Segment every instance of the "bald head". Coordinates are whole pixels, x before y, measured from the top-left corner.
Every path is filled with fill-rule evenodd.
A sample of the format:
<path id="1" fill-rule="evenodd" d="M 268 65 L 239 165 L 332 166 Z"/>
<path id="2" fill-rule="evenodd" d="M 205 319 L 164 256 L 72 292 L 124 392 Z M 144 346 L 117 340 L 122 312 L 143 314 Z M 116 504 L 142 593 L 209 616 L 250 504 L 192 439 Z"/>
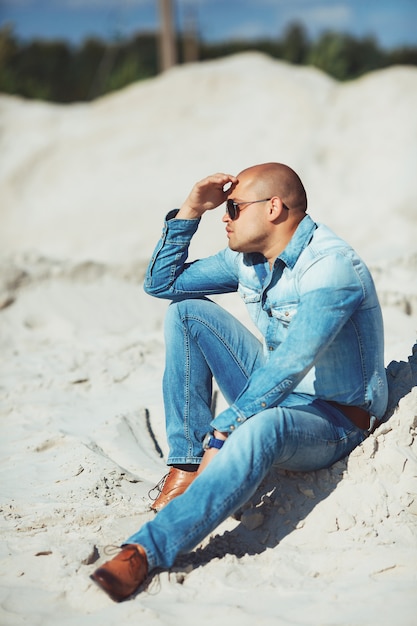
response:
<path id="1" fill-rule="evenodd" d="M 305 190 L 301 180 L 294 170 L 284 164 L 271 162 L 253 166 L 242 171 L 237 177 L 239 179 L 243 178 L 248 181 L 259 194 L 259 197 L 271 197 L 278 196 L 290 211 L 305 213 L 307 209 L 307 198 Z"/>

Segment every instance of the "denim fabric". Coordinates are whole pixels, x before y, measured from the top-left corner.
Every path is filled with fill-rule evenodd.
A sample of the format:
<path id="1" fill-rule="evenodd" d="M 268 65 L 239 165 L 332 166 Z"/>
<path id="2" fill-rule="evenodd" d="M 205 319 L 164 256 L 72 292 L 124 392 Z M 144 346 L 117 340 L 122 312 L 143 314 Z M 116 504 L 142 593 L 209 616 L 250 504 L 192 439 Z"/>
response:
<path id="1" fill-rule="evenodd" d="M 283 402 L 290 405 L 265 410 L 249 419 L 228 438 L 220 451 L 212 461 L 188 488 L 184 494 L 171 501 L 152 521 L 145 523 L 139 531 L 131 536 L 125 543 L 137 543 L 143 546 L 147 555 L 149 568 L 170 567 L 178 554 L 191 550 L 229 515 L 235 511 L 250 498 L 273 465 L 292 470 L 308 471 L 328 466 L 345 456 L 365 438 L 364 433 L 353 425 L 343 414 L 323 401 L 310 399 L 292 394 Z"/>
<path id="2" fill-rule="evenodd" d="M 223 395 L 230 405 L 236 399 L 256 367 L 261 367 L 264 361 L 262 345 L 251 332 L 221 307 L 207 299 L 190 299 L 171 304 L 167 312 L 165 323 L 166 360 L 163 387 L 167 437 L 170 448 L 167 464 L 199 463 L 202 455 L 202 441 L 210 426 L 213 417 L 211 408 L 212 398 L 212 377 L 214 376 Z"/>
<path id="3" fill-rule="evenodd" d="M 367 436 L 326 400 L 363 407 L 379 418 L 384 413 L 387 401 L 387 387 L 383 358 L 383 329 L 381 312 L 372 279 L 366 267 L 351 248 L 324 226 L 315 224 L 307 215 L 271 270 L 261 255 L 235 253 L 228 248 L 211 257 L 191 263 L 187 262 L 189 244 L 200 220 L 174 220 L 172 213 L 167 216 L 162 236 L 150 261 L 145 282 L 147 293 L 172 300 L 166 318 L 166 363 L 163 386 L 169 448 L 168 463 L 199 463 L 202 455 L 202 440 L 210 427 L 232 434 L 214 459 L 183 494 L 171 502 L 126 542 L 140 543 L 146 551 L 150 567 L 170 567 L 177 555 L 192 548 L 229 515 L 249 499 L 273 465 L 292 470 L 306 471 L 327 467 L 348 454 Z M 206 296 L 238 290 L 260 332 L 262 342 L 227 312 Z M 230 406 L 213 419 L 211 405 L 213 375 Z"/>
<path id="4" fill-rule="evenodd" d="M 155 296 L 177 301 L 239 290 L 251 317 L 264 339 L 263 346 L 265 361 L 263 367 L 256 369 L 231 406 L 217 417 L 212 426 L 225 432 L 232 432 L 248 418 L 270 407 L 277 406 L 291 393 L 296 392 L 364 408 L 380 419 L 385 412 L 388 392 L 384 363 L 384 347 L 382 314 L 372 278 L 366 266 L 351 247 L 325 226 L 315 224 L 308 215 L 302 220 L 288 245 L 276 261 L 272 271 L 262 255 L 236 253 L 227 248 L 211 257 L 190 263 L 186 263 L 190 241 L 197 228 L 200 220 L 175 220 L 173 212 L 167 216 L 162 236 L 151 259 L 145 280 L 145 291 Z"/>

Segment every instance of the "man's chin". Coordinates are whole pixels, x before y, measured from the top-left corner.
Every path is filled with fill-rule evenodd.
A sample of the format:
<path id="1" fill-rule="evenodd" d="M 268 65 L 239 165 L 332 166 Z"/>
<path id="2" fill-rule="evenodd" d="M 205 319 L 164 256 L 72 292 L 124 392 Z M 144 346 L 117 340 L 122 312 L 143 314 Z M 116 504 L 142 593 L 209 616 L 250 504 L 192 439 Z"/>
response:
<path id="1" fill-rule="evenodd" d="M 228 244 L 229 248 L 232 250 L 237 252 L 241 252 L 243 250 L 240 250 L 238 245 L 234 243 L 229 239 Z"/>
<path id="2" fill-rule="evenodd" d="M 233 244 L 235 245 L 229 243 L 229 248 L 233 251 L 239 253 L 246 254 L 244 253 L 249 253 L 252 251 L 244 247 L 237 245 L 239 244 Z"/>

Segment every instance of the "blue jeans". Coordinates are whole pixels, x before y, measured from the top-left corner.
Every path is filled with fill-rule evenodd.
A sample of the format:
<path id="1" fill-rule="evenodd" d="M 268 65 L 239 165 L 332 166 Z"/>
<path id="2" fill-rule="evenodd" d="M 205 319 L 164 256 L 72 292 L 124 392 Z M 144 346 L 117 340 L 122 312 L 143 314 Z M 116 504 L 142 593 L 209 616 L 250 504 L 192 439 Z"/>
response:
<path id="1" fill-rule="evenodd" d="M 140 543 L 147 553 L 149 569 L 172 566 L 178 554 L 191 550 L 226 518 L 249 500 L 273 466 L 294 471 L 309 471 L 327 467 L 349 454 L 365 438 L 365 434 L 338 410 L 324 401 L 305 394 L 291 393 L 279 406 L 262 411 L 247 420 L 229 436 L 219 453 L 183 494 L 171 502 L 124 543 Z M 213 418 L 211 410 L 212 382 L 213 375 L 226 400 L 232 403 L 243 388 L 250 374 L 264 363 L 262 345 L 250 331 L 219 306 L 206 298 L 181 301 L 170 305 L 166 320 L 166 368 L 164 376 L 164 398 L 167 421 L 167 436 L 170 448 L 168 464 L 197 463 L 201 460 L 203 439 Z"/>

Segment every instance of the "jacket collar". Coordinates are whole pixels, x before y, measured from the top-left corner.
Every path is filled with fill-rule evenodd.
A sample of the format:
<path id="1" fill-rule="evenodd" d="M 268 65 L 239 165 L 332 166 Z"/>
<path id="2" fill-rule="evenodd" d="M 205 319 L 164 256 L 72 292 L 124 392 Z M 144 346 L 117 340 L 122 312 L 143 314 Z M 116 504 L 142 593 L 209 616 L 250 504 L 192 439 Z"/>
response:
<path id="1" fill-rule="evenodd" d="M 299 257 L 304 249 L 309 243 L 312 237 L 314 231 L 317 227 L 317 224 L 311 219 L 309 215 L 306 215 L 299 224 L 291 239 L 285 248 L 275 261 L 274 265 L 276 268 L 278 260 L 281 260 L 285 265 L 291 269 L 294 267 Z M 245 264 L 254 266 L 258 274 L 260 271 L 263 277 L 265 272 L 260 269 L 265 265 L 265 257 L 259 253 L 244 254 Z"/>
<path id="2" fill-rule="evenodd" d="M 277 258 L 282 260 L 285 265 L 291 269 L 293 268 L 302 252 L 309 243 L 312 237 L 314 231 L 317 227 L 317 224 L 313 221 L 309 215 L 306 215 L 299 224 L 294 234 L 284 250 L 282 252 Z"/>

